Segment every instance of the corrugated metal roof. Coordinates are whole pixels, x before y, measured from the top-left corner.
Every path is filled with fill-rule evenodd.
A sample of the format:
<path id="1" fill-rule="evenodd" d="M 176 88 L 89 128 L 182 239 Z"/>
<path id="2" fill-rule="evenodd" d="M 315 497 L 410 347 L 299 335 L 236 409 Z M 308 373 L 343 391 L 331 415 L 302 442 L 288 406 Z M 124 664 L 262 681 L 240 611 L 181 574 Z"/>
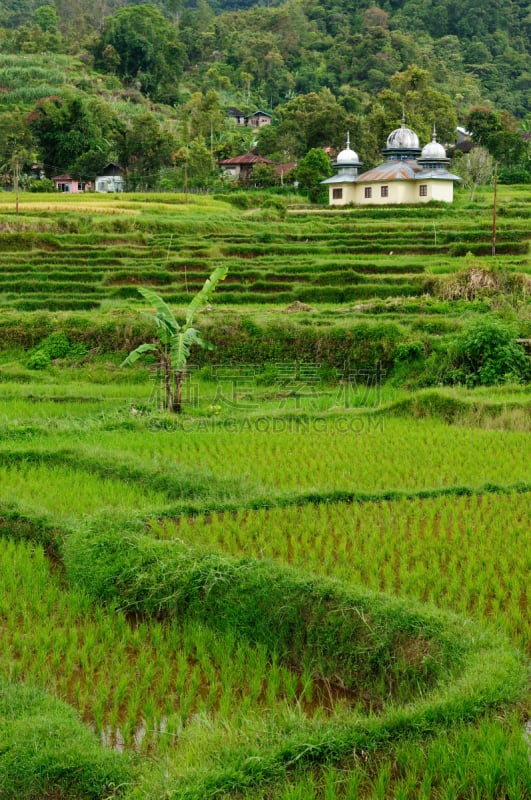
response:
<path id="1" fill-rule="evenodd" d="M 412 160 L 402 161 L 388 161 L 362 174 L 358 178 L 358 182 L 377 182 L 386 181 L 413 180 L 417 177 L 417 173 L 421 171 L 421 167 L 417 162 Z"/>
<path id="2" fill-rule="evenodd" d="M 335 175 L 320 182 L 320 183 L 325 185 L 337 183 L 354 183 L 358 182 L 358 177 L 354 175 L 342 174 L 337 174 Z"/>
<path id="3" fill-rule="evenodd" d="M 252 153 L 245 154 L 226 159 L 221 160 L 219 163 L 223 165 L 252 164 L 261 163 L 273 164 L 274 162 L 270 159 Z"/>
<path id="4" fill-rule="evenodd" d="M 437 169 L 431 170 L 424 170 L 416 175 L 416 180 L 432 179 L 443 180 L 448 180 L 461 181 L 460 177 L 452 173 L 450 173 L 445 170 Z"/>

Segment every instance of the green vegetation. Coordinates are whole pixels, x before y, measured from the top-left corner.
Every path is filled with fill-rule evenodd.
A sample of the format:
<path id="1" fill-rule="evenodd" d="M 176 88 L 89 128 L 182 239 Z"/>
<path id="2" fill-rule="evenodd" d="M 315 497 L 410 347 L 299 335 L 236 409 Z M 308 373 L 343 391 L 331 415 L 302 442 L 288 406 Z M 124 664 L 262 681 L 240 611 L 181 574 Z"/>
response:
<path id="1" fill-rule="evenodd" d="M 0 684 L 0 734 L 2 738 L 2 752 L 0 756 L 0 789 L 6 800 L 49 796 L 50 791 L 54 791 L 56 796 L 95 800 L 112 793 L 130 779 L 130 769 L 125 758 L 101 748 L 94 735 L 83 725 L 74 711 L 64 703 L 36 689 L 2 680 Z"/>
<path id="2" fill-rule="evenodd" d="M 139 289 L 140 294 L 154 305 L 158 314 L 147 317 L 155 323 L 160 344 L 142 344 L 128 355 L 122 366 L 132 365 L 145 353 L 155 353 L 158 357 L 157 368 L 160 370 L 164 387 L 164 409 L 180 413 L 182 405 L 182 390 L 192 346 L 196 345 L 204 349 L 213 349 L 212 345 L 202 339 L 197 329 L 193 325 L 196 315 L 209 303 L 219 281 L 226 279 L 227 267 L 218 267 L 205 282 L 202 288 L 193 299 L 186 310 L 185 321 L 181 326 L 166 303 L 156 293 L 144 288 Z"/>
<path id="3" fill-rule="evenodd" d="M 480 15 L 469 1 L 456 10 L 447 0 L 436 8 L 422 0 L 397 0 L 383 8 L 365 1 L 349 9 L 333 0 L 287 0 L 269 7 L 245 1 L 183 4 L 173 0 L 146 3 L 118 0 L 87 10 L 76 0 L 40 6 L 33 0 L 19 0 L 0 4 L 0 41 L 3 56 L 0 71 L 0 151 L 2 186 L 26 185 L 69 172 L 77 181 L 93 181 L 110 161 L 123 166 L 127 190 L 220 188 L 224 185 L 216 162 L 258 147 L 261 154 L 291 166 L 315 149 L 343 147 L 347 130 L 366 169 L 376 164 L 388 133 L 398 125 L 403 111 L 424 145 L 430 140 L 434 119 L 440 139 L 448 148 L 455 144 L 457 124 L 471 132 L 474 144 L 482 146 L 498 164 L 501 182 L 530 182 L 529 143 L 524 136 L 529 128 L 528 78 L 530 71 L 527 7 L 523 0 L 488 2 Z M 257 130 L 234 122 L 228 112 L 236 107 L 245 118 L 260 108 L 271 114 L 271 124 Z M 275 185 L 281 193 L 295 173 L 262 169 L 258 185 Z M 313 201 L 320 195 L 304 176 L 304 190 Z M 463 162 L 463 173 L 469 175 L 468 155 Z M 481 180 L 488 181 L 493 171 L 488 169 Z"/>
<path id="4" fill-rule="evenodd" d="M 347 773 L 366 787 L 364 797 L 377 797 L 370 775 L 396 758 L 414 774 L 420 736 L 426 749 L 440 750 L 438 777 L 449 787 L 457 774 L 452 754 L 467 746 L 503 748 L 506 764 L 489 797 L 498 798 L 511 780 L 524 791 L 527 758 L 513 713 L 502 726 L 488 714 L 521 697 L 523 678 L 518 659 L 504 640 L 446 612 L 452 610 L 498 626 L 514 644 L 525 648 L 529 640 L 525 567 L 519 555 L 527 549 L 529 472 L 524 433 L 478 427 L 465 415 L 458 427 L 428 417 L 415 423 L 405 411 L 343 409 L 340 416 L 298 411 L 303 433 L 286 425 L 295 412 L 272 413 L 268 432 L 255 425 L 249 411 L 232 412 L 232 429 L 224 425 L 226 410 L 213 418 L 195 416 L 196 429 L 164 424 L 173 418 L 145 411 L 131 418 L 127 396 L 112 386 L 67 384 L 68 369 L 55 384 L 41 385 L 37 404 L 30 385 L 3 384 L 2 491 L 3 574 L 2 605 L 5 631 L 4 667 L 11 677 L 67 699 L 107 744 L 137 752 L 136 766 L 120 766 L 125 796 L 206 797 L 223 789 L 251 796 L 256 783 L 271 782 L 271 797 L 282 797 L 286 778 L 319 797 L 320 763 L 327 764 L 329 788 L 342 797 Z M 481 760 L 460 762 L 464 785 L 493 779 L 491 767 Z M 516 387 L 498 395 L 506 414 L 509 398 L 523 412 L 526 393 Z M 349 755 L 353 748 L 366 754 L 367 768 Z M 100 756 L 92 749 L 83 754 L 94 770 Z M 416 604 L 421 599 L 445 608 L 444 613 Z M 488 404 L 491 397 L 478 395 L 475 403 Z M 214 385 L 201 401 L 211 404 Z M 8 777 L 14 774 L 13 762 L 5 762 Z"/>
<path id="5" fill-rule="evenodd" d="M 529 751 L 522 732 L 528 715 L 529 596 L 525 554 L 529 549 L 529 429 L 528 211 L 523 187 L 500 187 L 498 256 L 490 256 L 492 193 L 480 187 L 473 205 L 460 192 L 455 205 L 320 211 L 260 192 L 201 197 L 170 194 L 64 197 L 22 193 L 17 214 L 12 196 L 0 203 L 2 307 L 0 320 L 0 608 L 3 647 L 0 657 L 0 793 L 12 798 L 153 800 L 215 797 L 322 800 L 444 797 L 523 800 L 529 781 Z M 190 351 L 179 416 L 160 409 L 160 383 L 139 363 L 121 370 L 123 359 L 153 333 L 152 308 L 170 322 L 172 335 L 196 329 L 218 349 Z M 209 275 L 222 279 L 216 286 L 216 307 L 206 306 Z"/>

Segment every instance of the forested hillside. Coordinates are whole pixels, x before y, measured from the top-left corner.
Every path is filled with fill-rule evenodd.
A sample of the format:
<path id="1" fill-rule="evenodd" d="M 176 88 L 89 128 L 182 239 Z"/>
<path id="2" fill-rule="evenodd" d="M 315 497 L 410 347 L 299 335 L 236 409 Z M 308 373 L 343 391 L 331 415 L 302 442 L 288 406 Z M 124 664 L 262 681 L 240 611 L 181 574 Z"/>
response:
<path id="1" fill-rule="evenodd" d="M 254 140 L 250 132 L 228 124 L 226 110 L 232 105 L 249 114 L 259 108 L 272 112 L 272 124 L 259 132 L 259 153 L 286 162 L 300 159 L 309 149 L 326 145 L 342 147 L 347 128 L 363 162 L 369 167 L 377 162 L 386 134 L 398 124 L 404 108 L 408 122 L 426 142 L 435 123 L 439 140 L 452 145 L 457 124 L 467 126 L 476 142 L 486 146 L 506 174 L 524 178 L 529 171 L 529 151 L 520 133 L 529 129 L 531 74 L 529 43 L 531 17 L 525 0 L 488 0 L 480 5 L 452 0 L 388 0 L 377 5 L 367 0 L 292 0 L 256 6 L 246 0 L 198 0 L 193 5 L 174 0 L 138 4 L 124 0 L 99 0 L 89 6 L 79 0 L 6 0 L 0 3 L 0 111 L 11 115 L 0 119 L 2 163 L 18 162 L 41 161 L 46 174 L 67 170 L 89 180 L 109 159 L 117 159 L 147 187 L 153 175 L 160 186 L 160 168 L 174 170 L 165 181 L 183 183 L 185 171 L 192 184 L 211 180 L 216 159 L 247 151 Z M 59 144 L 53 130 L 54 152 L 49 148 L 51 126 L 66 131 Z M 156 144 L 146 153 L 148 138 Z"/>

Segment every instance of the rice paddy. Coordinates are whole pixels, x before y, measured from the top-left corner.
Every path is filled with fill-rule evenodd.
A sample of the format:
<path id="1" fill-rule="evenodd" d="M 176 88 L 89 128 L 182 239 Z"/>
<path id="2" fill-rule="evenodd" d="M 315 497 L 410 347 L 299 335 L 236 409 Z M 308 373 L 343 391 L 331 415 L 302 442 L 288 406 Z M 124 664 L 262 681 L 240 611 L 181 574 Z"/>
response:
<path id="1" fill-rule="evenodd" d="M 203 368 L 192 373 L 190 400 L 181 419 L 158 410 L 150 372 L 119 370 L 121 356 L 105 346 L 103 314 L 114 290 L 151 282 L 173 303 L 185 298 L 216 260 L 230 258 L 232 279 L 218 297 L 228 315 L 234 292 L 251 303 L 247 334 L 267 348 L 251 325 L 266 318 L 271 293 L 279 303 L 305 298 L 312 287 L 372 298 L 372 311 L 348 311 L 343 326 L 349 331 L 354 315 L 395 317 L 399 336 L 435 316 L 451 336 L 461 320 L 421 299 L 427 276 L 451 274 L 465 263 L 454 247 L 468 246 L 467 229 L 453 209 L 435 243 L 431 208 L 413 224 L 406 209 L 390 222 L 385 247 L 398 248 L 396 257 L 374 250 L 381 217 L 295 214 L 268 227 L 221 202 L 203 199 L 184 208 L 163 197 L 137 197 L 96 202 L 83 198 L 62 211 L 74 233 L 51 231 L 58 219 L 48 200 L 31 200 L 21 216 L 38 230 L 6 234 L 0 269 L 10 333 L 0 354 L 0 731 L 0 794 L 10 798 L 122 797 L 126 800 L 201 800 L 215 796 L 273 800 L 439 800 L 525 800 L 531 781 L 528 746 L 523 733 L 529 713 L 525 658 L 529 657 L 530 454 L 528 389 L 521 385 L 412 391 L 390 384 L 347 387 L 335 375 L 271 381 L 267 363 L 254 371 L 251 388 L 242 371 L 216 378 Z M 58 320 L 90 340 L 96 328 L 102 337 L 87 358 L 53 361 L 41 371 L 27 367 L 27 354 Z M 499 257 L 508 270 L 525 271 L 525 226 L 515 223 L 505 238 L 513 251 Z M 332 301 L 293 325 L 315 331 L 339 314 Z M 87 207 L 95 221 L 110 211 L 107 231 L 80 233 Z M 65 310 L 83 294 L 94 302 L 94 312 Z M 52 743 L 62 738 L 72 743 L 68 764 Z M 480 224 L 471 249 L 481 248 L 488 229 Z M 19 311 L 34 295 L 45 311 Z M 5 202 L 0 209 L 0 222 L 17 222 Z M 395 299 L 384 310 L 373 311 L 388 292 Z M 45 754 L 45 768 L 35 761 L 35 741 Z M 122 296 L 114 311 L 129 323 Z M 139 335 L 131 322 L 127 346 Z M 270 362 L 286 363 L 276 351 Z M 484 313 L 471 304 L 466 314 Z"/>
<path id="2" fill-rule="evenodd" d="M 480 257 L 490 254 L 491 221 L 489 207 L 460 208 L 465 200 L 448 209 L 424 208 L 420 220 L 403 208 L 396 212 L 396 220 L 382 224 L 382 211 L 361 209 L 352 214 L 287 214 L 284 219 L 264 222 L 236 211 L 226 201 L 199 197 L 190 202 L 182 195 L 168 195 L 107 197 L 80 194 L 59 199 L 26 195 L 20 199 L 20 216 L 14 214 L 12 197 L 0 203 L 0 230 L 5 231 L 0 259 L 0 294 L 4 307 L 21 310 L 52 309 L 100 309 L 103 303 L 135 300 L 137 283 L 153 283 L 171 303 L 185 304 L 216 265 L 227 263 L 230 278 L 219 287 L 219 301 L 226 304 L 355 303 L 391 298 L 416 298 L 429 293 L 434 276 L 449 275 L 465 267 L 467 253 Z M 509 195 L 500 211 L 497 245 L 499 267 L 511 271 L 526 271 L 529 230 L 525 201 Z"/>

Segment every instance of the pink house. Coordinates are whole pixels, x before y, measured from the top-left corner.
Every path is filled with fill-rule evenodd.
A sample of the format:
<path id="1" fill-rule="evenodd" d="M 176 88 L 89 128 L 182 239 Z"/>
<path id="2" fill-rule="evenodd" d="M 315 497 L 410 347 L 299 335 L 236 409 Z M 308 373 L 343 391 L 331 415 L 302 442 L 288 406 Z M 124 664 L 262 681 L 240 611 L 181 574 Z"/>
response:
<path id="1" fill-rule="evenodd" d="M 64 193 L 76 193 L 85 191 L 92 188 L 92 184 L 89 182 L 81 181 L 72 178 L 66 174 L 55 176 L 53 179 L 56 189 Z"/>

